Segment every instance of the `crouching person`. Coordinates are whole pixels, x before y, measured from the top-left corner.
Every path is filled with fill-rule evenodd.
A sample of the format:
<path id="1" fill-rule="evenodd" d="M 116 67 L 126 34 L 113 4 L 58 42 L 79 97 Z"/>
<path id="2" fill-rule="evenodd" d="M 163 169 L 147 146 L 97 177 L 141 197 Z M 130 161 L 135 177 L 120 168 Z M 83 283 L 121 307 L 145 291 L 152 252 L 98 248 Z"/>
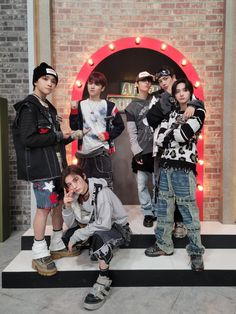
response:
<path id="1" fill-rule="evenodd" d="M 116 195 L 109 189 L 105 180 L 93 178 L 86 179 L 85 175 L 79 167 L 72 165 L 63 170 L 62 177 L 62 181 L 65 188 L 64 193 L 63 219 L 68 228 L 68 230 L 65 235 L 72 234 L 69 239 L 68 246 L 68 250 L 72 251 L 73 247 L 79 243 L 83 244 L 91 237 L 91 248 L 92 255 L 98 259 L 99 267 L 100 272 L 96 282 L 90 292 L 86 297 L 84 301 L 84 308 L 91 310 L 95 310 L 102 306 L 110 291 L 110 287 L 112 282 L 109 272 L 109 265 L 113 255 L 112 250 L 122 245 L 129 246 L 131 231 L 127 219 L 127 214 L 120 201 Z"/>

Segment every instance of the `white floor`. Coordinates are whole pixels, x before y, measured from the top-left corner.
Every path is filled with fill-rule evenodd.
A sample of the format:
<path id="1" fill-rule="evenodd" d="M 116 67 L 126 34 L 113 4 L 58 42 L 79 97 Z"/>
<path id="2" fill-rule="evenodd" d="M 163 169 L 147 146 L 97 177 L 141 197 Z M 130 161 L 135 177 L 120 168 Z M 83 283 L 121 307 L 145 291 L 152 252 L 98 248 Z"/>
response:
<path id="1" fill-rule="evenodd" d="M 115 287 L 103 307 L 95 312 L 97 314 L 120 314 L 121 312 L 125 314 L 148 314 L 152 313 L 171 314 L 236 314 L 236 287 L 128 287 L 124 288 L 120 287 Z M 88 288 L 59 288 L 55 289 L 0 289 L 0 314 L 63 314 L 67 313 L 72 314 L 83 314 L 88 312 L 82 308 L 83 300 L 89 290 Z M 0 244 L 0 267 L 1 271 L 8 266 L 10 262 L 20 251 L 20 241 L 22 232 L 14 232 L 8 240 Z M 211 249 L 206 251 L 205 260 L 206 267 L 212 267 L 212 260 L 215 260 L 217 268 L 224 264 L 235 268 L 236 263 L 235 256 L 231 256 L 231 250 L 215 250 L 214 255 Z M 218 223 L 206 223 L 204 222 L 202 226 L 202 233 L 204 232 L 204 228 L 208 225 L 205 232 L 208 233 L 209 227 L 216 226 L 218 227 L 209 233 L 213 234 L 214 230 L 223 234 L 235 234 L 235 225 L 222 225 Z M 178 254 L 183 254 L 183 261 L 187 262 L 185 250 L 176 250 L 175 255 L 171 259 Z M 140 215 L 139 223 L 137 220 L 137 230 L 143 229 L 141 225 L 142 219 Z M 114 259 L 113 268 L 118 261 L 118 254 Z M 24 259 L 25 264 L 29 266 L 29 257 Z M 82 263 L 82 258 L 86 260 L 86 251 L 80 258 Z M 149 232 L 152 233 L 152 229 L 145 228 L 145 233 Z M 139 254 L 144 257 L 142 249 Z M 132 228 L 136 228 L 134 222 Z M 58 266 L 62 262 L 59 259 Z M 225 252 L 225 257 L 221 254 Z M 71 263 L 75 261 L 71 258 Z M 158 258 L 155 263 L 159 263 Z M 50 235 L 50 226 L 48 230 Z M 29 250 L 26 254 L 30 254 Z M 119 254 L 122 253 L 120 249 Z"/>
<path id="2" fill-rule="evenodd" d="M 188 256 L 185 249 L 176 249 L 174 255 L 170 256 L 164 256 L 156 258 L 151 258 L 144 255 L 144 249 L 121 249 L 114 257 L 111 264 L 111 269 L 116 270 L 124 270 L 128 269 L 133 270 L 146 270 L 144 269 L 153 270 L 190 270 L 190 265 Z M 204 257 L 205 270 L 236 270 L 236 250 L 230 249 L 206 249 Z M 88 251 L 84 250 L 80 256 L 61 259 L 55 261 L 59 271 L 70 271 L 93 270 L 97 270 L 97 262 L 91 262 L 88 256 Z M 31 251 L 21 251 L 16 257 L 3 271 L 8 272 L 32 272 L 34 271 L 31 266 L 32 258 Z"/>
<path id="3" fill-rule="evenodd" d="M 150 228 L 147 228 L 143 227 L 143 216 L 140 210 L 138 205 L 126 205 L 125 207 L 129 217 L 130 226 L 134 234 L 154 234 L 154 227 Z M 219 222 L 209 221 L 203 221 L 205 222 L 201 222 L 201 234 L 210 234 L 214 235 L 227 234 L 236 234 L 236 224 L 223 224 Z M 25 236 L 32 236 L 33 234 L 33 229 L 29 229 L 22 235 Z M 52 227 L 49 224 L 46 228 L 46 235 L 50 235 L 52 231 Z"/>

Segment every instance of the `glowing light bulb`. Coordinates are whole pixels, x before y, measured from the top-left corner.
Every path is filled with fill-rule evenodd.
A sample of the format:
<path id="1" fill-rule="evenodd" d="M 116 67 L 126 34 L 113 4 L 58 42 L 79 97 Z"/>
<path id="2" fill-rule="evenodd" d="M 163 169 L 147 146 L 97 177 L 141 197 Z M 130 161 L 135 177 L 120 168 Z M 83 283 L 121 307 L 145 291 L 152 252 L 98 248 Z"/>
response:
<path id="1" fill-rule="evenodd" d="M 194 85 L 195 88 L 198 88 L 200 86 L 200 82 L 198 81 L 196 81 Z"/>
<path id="2" fill-rule="evenodd" d="M 138 46 L 139 43 L 140 45 L 141 39 L 140 37 L 136 37 L 135 42 Z"/>
<path id="3" fill-rule="evenodd" d="M 181 63 L 183 65 L 181 66 L 186 66 L 187 64 L 187 60 L 185 59 L 183 59 Z"/>
<path id="4" fill-rule="evenodd" d="M 203 139 L 203 135 L 201 133 L 198 138 L 201 140 Z"/>
<path id="5" fill-rule="evenodd" d="M 110 44 L 108 45 L 110 46 L 108 46 L 111 51 L 113 51 L 115 49 L 115 45 L 112 43 Z"/>
<path id="6" fill-rule="evenodd" d="M 80 80 L 76 80 L 76 83 L 77 87 L 80 87 L 78 88 L 82 87 L 82 84 Z"/>
<path id="7" fill-rule="evenodd" d="M 201 165 L 205 164 L 204 163 L 204 160 L 200 160 L 197 162 Z"/>
<path id="8" fill-rule="evenodd" d="M 88 60 L 88 64 L 91 66 L 95 65 L 94 64 L 93 60 L 90 58 Z"/>
<path id="9" fill-rule="evenodd" d="M 73 158 L 72 163 L 73 165 L 77 165 L 77 158 Z"/>
<path id="10" fill-rule="evenodd" d="M 203 191 L 203 186 L 199 184 L 198 183 L 197 187 L 199 191 Z"/>
<path id="11" fill-rule="evenodd" d="M 164 50 L 162 51 L 166 50 L 167 46 L 165 43 L 162 43 L 161 48 L 161 50 Z"/>

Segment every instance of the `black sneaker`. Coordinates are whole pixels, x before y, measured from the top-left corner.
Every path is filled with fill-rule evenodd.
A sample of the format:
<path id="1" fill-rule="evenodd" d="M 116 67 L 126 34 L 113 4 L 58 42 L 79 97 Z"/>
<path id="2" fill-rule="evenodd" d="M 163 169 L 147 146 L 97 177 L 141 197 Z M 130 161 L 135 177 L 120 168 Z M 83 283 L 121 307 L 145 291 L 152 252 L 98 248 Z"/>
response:
<path id="1" fill-rule="evenodd" d="M 145 215 L 144 218 L 143 222 L 143 226 L 148 227 L 153 227 L 153 223 L 157 218 L 151 215 Z"/>
<path id="2" fill-rule="evenodd" d="M 99 275 L 99 276 L 96 282 L 89 293 L 86 297 L 84 301 L 84 308 L 90 310 L 95 310 L 101 307 L 105 301 L 107 296 L 108 296 L 110 291 L 110 287 L 112 282 L 109 277 Z"/>
<path id="3" fill-rule="evenodd" d="M 191 264 L 191 269 L 194 271 L 203 271 L 204 269 L 204 264 L 203 260 L 202 255 L 192 255 L 190 256 Z"/>
<path id="4" fill-rule="evenodd" d="M 145 255 L 151 257 L 165 256 L 169 256 L 173 255 L 173 252 L 169 254 L 168 254 L 162 250 L 158 247 L 157 243 L 154 244 L 154 245 L 150 247 L 145 250 Z"/>

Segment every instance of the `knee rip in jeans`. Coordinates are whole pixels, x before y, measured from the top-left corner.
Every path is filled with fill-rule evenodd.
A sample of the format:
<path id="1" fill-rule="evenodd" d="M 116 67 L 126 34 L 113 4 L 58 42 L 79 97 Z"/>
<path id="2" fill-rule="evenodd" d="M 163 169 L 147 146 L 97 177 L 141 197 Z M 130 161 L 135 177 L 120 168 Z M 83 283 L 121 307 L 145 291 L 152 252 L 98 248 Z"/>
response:
<path id="1" fill-rule="evenodd" d="M 169 224 L 173 224 L 173 221 L 171 220 L 160 218 L 158 215 L 157 220 L 157 226 L 159 226 L 159 224 L 162 225 Z"/>
<path id="2" fill-rule="evenodd" d="M 171 199 L 175 196 L 172 194 L 170 194 L 170 191 L 164 191 L 166 192 L 162 191 L 159 190 L 158 197 L 158 198 L 167 200 L 170 199 Z"/>
<path id="3" fill-rule="evenodd" d="M 187 203 L 187 204 L 191 205 L 191 203 L 195 203 L 195 199 L 188 196 L 184 197 L 176 197 L 176 201 L 179 205 L 183 205 Z"/>
<path id="4" fill-rule="evenodd" d="M 195 225 L 191 224 L 192 225 L 185 224 L 185 225 L 188 230 L 188 231 L 193 232 L 200 232 L 200 224 L 193 224 Z"/>

